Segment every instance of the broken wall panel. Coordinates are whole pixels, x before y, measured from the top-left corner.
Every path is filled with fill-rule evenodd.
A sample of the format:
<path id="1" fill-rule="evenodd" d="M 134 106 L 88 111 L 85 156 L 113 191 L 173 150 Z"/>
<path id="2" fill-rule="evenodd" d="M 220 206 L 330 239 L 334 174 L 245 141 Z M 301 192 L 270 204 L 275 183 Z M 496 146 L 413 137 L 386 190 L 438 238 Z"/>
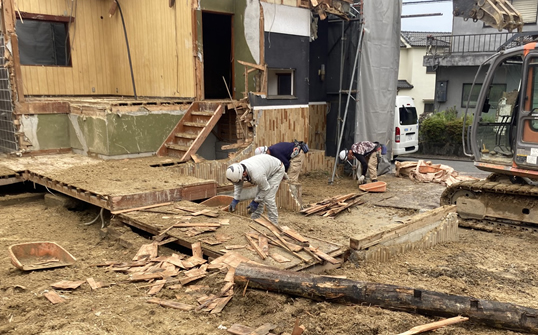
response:
<path id="1" fill-rule="evenodd" d="M 22 12 L 60 16 L 71 12 L 77 24 L 70 24 L 69 33 L 70 56 L 71 66 L 22 66 L 25 95 L 134 95 L 123 27 L 119 9 L 110 18 L 109 11 L 112 2 L 92 0 L 88 1 L 68 2 L 61 0 L 42 1 L 36 0 L 19 0 L 16 8 Z M 141 96 L 195 97 L 192 10 L 190 1 L 178 1 L 171 9 L 166 1 L 152 1 L 137 0 L 121 2 L 130 47 L 137 94 Z"/>
<path id="2" fill-rule="evenodd" d="M 136 103 L 103 99 L 94 99 L 90 102 L 73 98 L 69 100 L 60 98 L 56 101 L 47 99 L 35 99 L 22 104 L 21 110 L 25 113 L 19 117 L 20 131 L 24 140 L 22 149 L 26 152 L 41 152 L 53 149 L 68 149 L 83 155 L 94 155 L 103 158 L 142 155 L 152 155 L 161 145 L 173 127 L 183 116 L 188 105 L 184 104 L 164 104 L 154 101 L 141 101 Z"/>

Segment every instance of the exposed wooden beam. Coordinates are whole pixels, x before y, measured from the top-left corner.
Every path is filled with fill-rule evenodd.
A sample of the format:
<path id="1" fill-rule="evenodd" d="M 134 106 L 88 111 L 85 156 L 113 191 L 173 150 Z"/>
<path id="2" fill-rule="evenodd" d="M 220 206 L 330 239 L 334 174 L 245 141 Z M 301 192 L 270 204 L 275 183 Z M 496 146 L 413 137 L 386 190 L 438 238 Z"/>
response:
<path id="1" fill-rule="evenodd" d="M 19 19 L 25 19 L 36 20 L 47 21 L 60 22 L 67 23 L 71 22 L 72 24 L 75 20 L 75 17 L 71 16 L 50 15 L 37 13 L 21 12 L 17 12 L 16 14 L 16 18 Z"/>

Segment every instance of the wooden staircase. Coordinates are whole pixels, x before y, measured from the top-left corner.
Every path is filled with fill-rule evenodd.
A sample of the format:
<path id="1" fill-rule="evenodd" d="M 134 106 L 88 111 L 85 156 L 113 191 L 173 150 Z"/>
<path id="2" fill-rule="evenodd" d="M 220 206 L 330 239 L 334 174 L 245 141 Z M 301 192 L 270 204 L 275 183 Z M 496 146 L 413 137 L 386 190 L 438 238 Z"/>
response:
<path id="1" fill-rule="evenodd" d="M 178 123 L 156 153 L 159 156 L 168 156 L 180 158 L 180 162 L 184 162 L 190 159 L 192 154 L 195 154 L 207 137 L 222 115 L 225 107 L 220 104 L 201 102 L 194 102 L 189 108 L 186 113 Z"/>

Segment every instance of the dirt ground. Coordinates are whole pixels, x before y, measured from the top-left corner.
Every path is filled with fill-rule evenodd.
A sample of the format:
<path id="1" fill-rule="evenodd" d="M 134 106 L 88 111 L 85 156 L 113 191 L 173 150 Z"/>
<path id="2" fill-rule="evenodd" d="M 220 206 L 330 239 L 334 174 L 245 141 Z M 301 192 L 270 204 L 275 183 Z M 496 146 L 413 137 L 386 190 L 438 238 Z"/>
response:
<path id="1" fill-rule="evenodd" d="M 108 271 L 94 265 L 106 261 L 130 261 L 139 248 L 135 247 L 127 249 L 101 236 L 99 224 L 83 225 L 93 220 L 99 211 L 93 207 L 73 212 L 62 207 L 47 207 L 43 200 L 6 205 L 8 200 L 18 199 L 13 194 L 0 197 L 0 293 L 0 334 L 228 334 L 225 329 L 235 323 L 255 328 L 267 322 L 275 325 L 274 334 L 290 333 L 297 317 L 306 329 L 305 334 L 333 335 L 368 334 L 399 334 L 415 326 L 435 321 L 439 318 L 383 309 L 373 306 L 344 305 L 249 289 L 243 297 L 243 287 L 236 288 L 234 297 L 220 314 L 188 312 L 147 303 L 148 298 L 146 283 L 128 283 L 126 274 Z M 329 275 L 345 276 L 353 280 L 390 284 L 517 304 L 538 309 L 538 272 L 535 259 L 538 237 L 528 233 L 515 233 L 498 234 L 459 228 L 459 241 L 443 244 L 430 249 L 410 252 L 383 263 L 368 263 L 357 266 L 347 261 L 341 268 L 325 272 Z M 368 194 L 362 197 L 368 202 L 333 219 L 309 218 L 297 213 L 280 211 L 281 222 L 305 234 L 348 245 L 350 236 L 357 234 L 373 222 L 394 222 L 436 206 L 444 186 L 435 184 L 419 184 L 389 175 L 379 177 L 388 183 L 388 192 L 380 194 Z M 10 262 L 8 247 L 13 244 L 34 241 L 55 241 L 78 258 L 73 266 L 47 270 L 24 272 L 14 267 Z M 314 173 L 301 178 L 304 203 L 312 203 L 336 195 L 357 192 L 357 187 L 348 176 L 338 177 L 333 185 L 328 185 L 329 174 Z M 91 277 L 110 286 L 94 290 L 86 283 L 74 290 L 57 290 L 66 302 L 52 305 L 42 294 L 51 290 L 51 284 L 63 280 L 84 280 Z M 489 334 L 518 334 L 510 331 L 492 329 L 469 321 L 437 330 L 436 334 L 484 335 Z M 161 290 L 156 297 L 196 305 L 197 294 L 187 291 L 187 287 Z M 216 293 L 223 285 L 224 274 L 216 274 L 191 284 L 206 286 L 205 293 Z M 160 246 L 160 256 L 179 251 Z M 141 236 L 139 244 L 148 242 Z"/>

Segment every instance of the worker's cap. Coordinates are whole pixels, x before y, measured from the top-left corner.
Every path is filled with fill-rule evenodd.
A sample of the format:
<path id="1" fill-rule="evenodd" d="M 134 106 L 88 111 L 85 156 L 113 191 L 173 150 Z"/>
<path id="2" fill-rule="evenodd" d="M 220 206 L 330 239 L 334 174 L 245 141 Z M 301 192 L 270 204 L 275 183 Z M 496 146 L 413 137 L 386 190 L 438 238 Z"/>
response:
<path id="1" fill-rule="evenodd" d="M 341 151 L 340 150 L 339 157 L 341 161 L 346 161 L 347 159 L 348 151 L 349 150 L 345 149 Z"/>
<path id="2" fill-rule="evenodd" d="M 255 155 L 264 154 L 266 154 L 268 149 L 268 147 L 266 146 L 256 147 L 254 154 L 255 152 Z"/>

